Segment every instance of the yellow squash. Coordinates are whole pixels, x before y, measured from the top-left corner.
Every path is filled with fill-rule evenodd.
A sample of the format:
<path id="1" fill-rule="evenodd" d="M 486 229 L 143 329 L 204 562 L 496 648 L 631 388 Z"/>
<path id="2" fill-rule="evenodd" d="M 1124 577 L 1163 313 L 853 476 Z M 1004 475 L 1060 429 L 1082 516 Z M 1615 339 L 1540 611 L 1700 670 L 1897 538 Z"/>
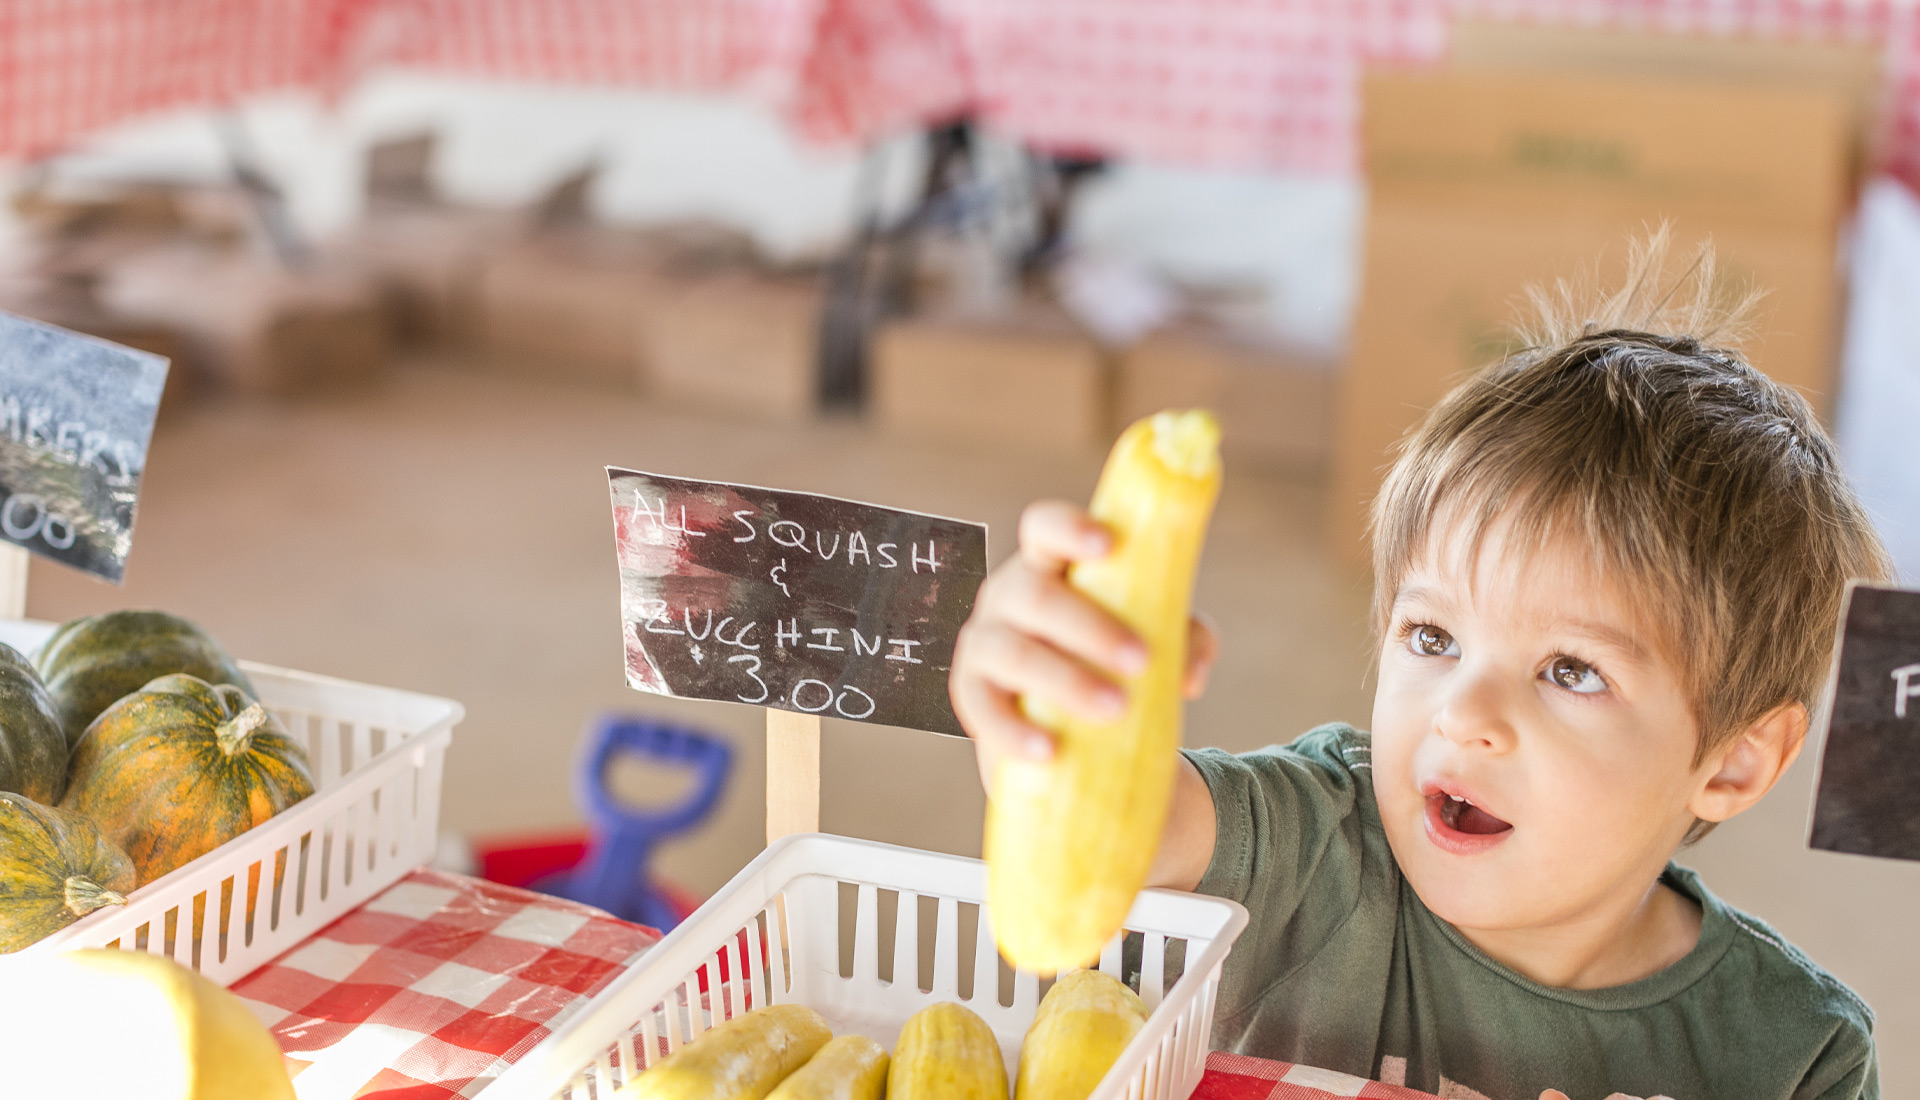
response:
<path id="1" fill-rule="evenodd" d="M 10 1097 L 112 1096 L 124 1100 L 295 1100 L 282 1053 L 271 1034 L 238 997 L 195 972 L 168 959 L 135 951 L 87 949 L 7 960 L 0 979 L 0 1093 Z"/>
<path id="2" fill-rule="evenodd" d="M 1058 751 L 1048 762 L 1009 757 L 996 766 L 984 840 L 992 921 L 1002 953 L 1015 967 L 1050 974 L 1092 962 L 1119 928 L 1146 878 L 1164 829 L 1175 775 L 1192 584 L 1221 475 L 1218 424 L 1208 412 L 1197 411 L 1161 413 L 1131 425 L 1114 444 L 1089 509 L 1115 536 L 1114 551 L 1103 559 L 1076 563 L 1068 573 L 1069 584 L 1135 630 L 1150 650 L 1147 670 L 1123 683 L 1130 701 L 1125 715 L 1113 721 L 1090 721 L 1024 700 L 1027 715 L 1057 735 Z"/>
<path id="3" fill-rule="evenodd" d="M 777 1086 L 766 1100 L 880 1100 L 885 1095 L 890 1058 L 885 1047 L 867 1036 L 849 1034 L 837 1037 L 830 1041 L 803 1066 Z"/>
<path id="4" fill-rule="evenodd" d="M 779 1004 L 756 1009 L 719 1024 L 635 1078 L 615 1095 L 618 1100 L 762 1100 L 785 1078 L 813 1057 L 833 1036 L 822 1018 L 814 1010 L 798 1004 Z"/>
<path id="5" fill-rule="evenodd" d="M 921 1010 L 907 1020 L 896 1044 L 887 1081 L 886 1100 L 1008 1100 L 1008 1083 L 1001 1049 L 990 1028 L 974 1012 L 958 1004 L 940 1003 Z"/>
<path id="6" fill-rule="evenodd" d="M 1108 974 L 1095 970 L 1076 970 L 1060 978 L 1042 999 L 1033 1022 L 1022 1041 L 1013 1100 L 1086 1100 L 1148 1018 L 1148 1009 L 1130 988 Z"/>

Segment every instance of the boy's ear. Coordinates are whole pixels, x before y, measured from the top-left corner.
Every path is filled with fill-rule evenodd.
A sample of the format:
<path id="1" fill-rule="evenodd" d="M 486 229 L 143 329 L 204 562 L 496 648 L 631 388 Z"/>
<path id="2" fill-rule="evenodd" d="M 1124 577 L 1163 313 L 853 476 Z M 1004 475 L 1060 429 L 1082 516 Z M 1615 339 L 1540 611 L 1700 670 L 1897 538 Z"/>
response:
<path id="1" fill-rule="evenodd" d="M 1804 746 L 1810 718 L 1804 705 L 1796 701 L 1776 706 L 1749 725 L 1703 765 L 1703 781 L 1688 804 L 1693 815 L 1702 821 L 1721 822 L 1736 816 L 1758 802 L 1793 763 Z"/>

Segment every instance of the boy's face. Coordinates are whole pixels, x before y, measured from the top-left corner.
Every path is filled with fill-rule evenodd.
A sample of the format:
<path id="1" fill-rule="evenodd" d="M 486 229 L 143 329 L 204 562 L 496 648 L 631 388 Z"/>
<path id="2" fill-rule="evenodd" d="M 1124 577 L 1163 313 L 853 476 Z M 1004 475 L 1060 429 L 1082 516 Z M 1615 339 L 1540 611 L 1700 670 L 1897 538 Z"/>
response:
<path id="1" fill-rule="evenodd" d="M 1696 724 L 1679 678 L 1616 586 L 1582 553 L 1565 546 L 1514 553 L 1497 524 L 1472 557 L 1457 530 L 1434 529 L 1427 550 L 1401 582 L 1381 650 L 1373 720 L 1373 770 L 1384 827 L 1399 864 L 1424 903 L 1440 917 L 1464 929 L 1511 930 L 1566 925 L 1638 905 L 1694 820 L 1686 805 L 1700 784 L 1695 766 Z"/>

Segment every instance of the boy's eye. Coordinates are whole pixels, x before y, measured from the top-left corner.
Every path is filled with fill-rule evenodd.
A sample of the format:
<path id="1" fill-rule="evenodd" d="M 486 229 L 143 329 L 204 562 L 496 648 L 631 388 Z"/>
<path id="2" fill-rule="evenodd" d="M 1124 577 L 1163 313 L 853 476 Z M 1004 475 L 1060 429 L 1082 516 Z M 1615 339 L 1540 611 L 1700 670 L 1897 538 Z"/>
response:
<path id="1" fill-rule="evenodd" d="M 1458 656 L 1458 647 L 1456 641 L 1445 631 L 1432 625 L 1423 624 L 1412 627 L 1408 636 L 1408 649 L 1416 655 L 1435 657 Z"/>
<path id="2" fill-rule="evenodd" d="M 1553 658 L 1546 671 L 1547 677 L 1558 686 L 1575 693 L 1592 694 L 1606 690 L 1607 684 L 1593 667 L 1578 659 L 1566 656 Z"/>

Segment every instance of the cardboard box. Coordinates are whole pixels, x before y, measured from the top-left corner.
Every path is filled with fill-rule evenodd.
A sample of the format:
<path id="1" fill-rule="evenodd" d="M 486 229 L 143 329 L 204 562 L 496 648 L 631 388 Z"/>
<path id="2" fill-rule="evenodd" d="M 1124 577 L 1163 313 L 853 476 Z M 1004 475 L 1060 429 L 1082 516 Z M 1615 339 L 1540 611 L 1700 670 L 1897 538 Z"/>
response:
<path id="1" fill-rule="evenodd" d="M 41 236 L 73 238 L 106 235 L 128 235 L 158 238 L 181 233 L 189 227 L 178 188 L 153 183 L 90 189 L 74 193 L 36 188 L 23 189 L 12 198 L 12 208 L 20 223 Z"/>
<path id="2" fill-rule="evenodd" d="M 438 197 L 433 178 L 433 166 L 437 158 L 439 139 L 435 132 L 425 131 L 379 141 L 368 147 L 365 157 L 365 194 L 370 207 L 435 203 Z"/>
<path id="3" fill-rule="evenodd" d="M 450 206 L 422 205 L 381 209 L 327 243 L 326 254 L 369 274 L 389 319 L 396 343 L 470 348 L 479 341 L 481 275 L 489 255 L 508 247 L 522 232 L 523 219 L 510 213 Z"/>
<path id="4" fill-rule="evenodd" d="M 1727 276 L 1768 290 L 1746 350 L 1757 368 L 1802 390 L 1823 413 L 1831 404 L 1838 333 L 1837 231 L 1850 197 L 1850 113 L 1837 92 L 1502 73 L 1373 74 L 1366 82 L 1364 139 L 1371 188 L 1360 306 L 1336 407 L 1329 532 L 1335 554 L 1357 565 L 1365 559 L 1364 514 L 1396 441 L 1454 384 L 1505 351 L 1507 327 L 1525 318 L 1524 289 L 1559 278 L 1616 286 L 1630 238 L 1670 218 L 1679 254 L 1711 235 Z"/>
<path id="5" fill-rule="evenodd" d="M 1163 409 L 1201 407 L 1212 409 L 1221 421 L 1223 453 L 1229 465 L 1288 472 L 1323 471 L 1329 457 L 1335 373 L 1333 364 L 1248 345 L 1209 327 L 1179 326 L 1151 334 L 1121 355 L 1117 377 L 1116 418 L 1119 427 Z"/>
<path id="6" fill-rule="evenodd" d="M 252 251 L 181 246 L 156 249 L 128 257 L 108 271 L 98 291 L 101 305 L 131 322 L 151 322 L 178 333 L 187 350 L 186 360 L 213 382 L 244 392 L 275 395 L 361 384 L 384 370 L 388 360 L 387 327 L 373 287 L 358 271 L 324 264 L 291 270 L 272 258 Z"/>
<path id="7" fill-rule="evenodd" d="M 1817 40 L 1801 37 L 1682 33 L 1478 18 L 1456 19 L 1449 28 L 1449 53 L 1453 67 L 1471 71 L 1646 78 L 1675 82 L 1768 89 L 1810 89 L 1835 93 L 1846 102 L 1855 172 L 1874 162 L 1872 150 L 1880 129 L 1876 122 L 1886 90 L 1885 43 L 1878 38 Z"/>
<path id="8" fill-rule="evenodd" d="M 1030 310 L 999 319 L 928 317 L 895 321 L 881 328 L 871 346 L 869 408 L 873 421 L 888 433 L 1011 446 L 1042 451 L 1084 453 L 1109 443 L 1112 397 L 1110 367 L 1099 347 L 1065 318 L 1050 311 Z"/>
<path id="9" fill-rule="evenodd" d="M 1364 155 L 1372 201 L 1497 210 L 1513 216 L 1602 217 L 1631 222 L 1662 216 L 1712 229 L 1734 226 L 1833 230 L 1851 199 L 1849 106 L 1837 92 L 1523 73 L 1453 71 L 1371 74 L 1364 83 Z"/>
<path id="10" fill-rule="evenodd" d="M 643 344 L 648 306 L 660 296 L 660 278 L 645 258 L 590 247 L 567 236 L 540 234 L 489 254 L 480 265 L 479 306 L 481 345 L 493 363 L 507 370 L 627 389 L 636 388 L 642 376 Z"/>
<path id="11" fill-rule="evenodd" d="M 658 306 L 649 311 L 643 337 L 644 385 L 647 394 L 686 404 L 779 419 L 805 418 L 818 407 L 818 351 L 822 288 L 812 279 L 776 279 L 744 272 L 667 281 L 658 285 Z"/>

